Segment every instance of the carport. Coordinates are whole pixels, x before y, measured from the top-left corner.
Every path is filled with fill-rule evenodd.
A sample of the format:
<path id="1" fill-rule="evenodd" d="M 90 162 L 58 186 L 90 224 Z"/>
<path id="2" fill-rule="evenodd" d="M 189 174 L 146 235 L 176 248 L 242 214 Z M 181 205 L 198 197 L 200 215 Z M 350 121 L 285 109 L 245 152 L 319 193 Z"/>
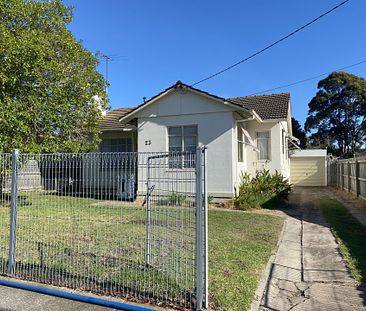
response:
<path id="1" fill-rule="evenodd" d="M 308 150 L 296 150 L 290 157 L 290 182 L 295 186 L 327 186 L 327 151 L 323 149 L 310 149 Z"/>

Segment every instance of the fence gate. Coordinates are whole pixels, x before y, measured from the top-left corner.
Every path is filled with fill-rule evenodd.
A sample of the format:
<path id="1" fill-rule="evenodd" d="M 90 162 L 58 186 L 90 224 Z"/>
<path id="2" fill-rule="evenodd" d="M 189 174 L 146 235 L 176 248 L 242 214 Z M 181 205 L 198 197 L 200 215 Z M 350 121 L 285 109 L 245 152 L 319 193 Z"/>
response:
<path id="1" fill-rule="evenodd" d="M 207 193 L 206 163 L 206 149 L 198 149 L 196 153 L 96 153 L 74 154 L 17 154 L 0 154 L 1 183 L 0 252 L 0 273 L 11 277 L 141 301 L 199 310 L 207 304 Z"/>

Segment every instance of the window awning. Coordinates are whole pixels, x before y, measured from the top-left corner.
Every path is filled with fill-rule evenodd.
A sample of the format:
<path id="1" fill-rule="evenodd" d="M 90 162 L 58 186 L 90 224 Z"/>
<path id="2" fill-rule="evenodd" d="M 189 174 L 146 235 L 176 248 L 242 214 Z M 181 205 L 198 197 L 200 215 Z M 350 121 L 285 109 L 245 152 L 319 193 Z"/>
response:
<path id="1" fill-rule="evenodd" d="M 250 146 L 254 148 L 255 151 L 259 151 L 259 150 L 256 145 L 254 141 L 251 137 L 247 130 L 242 127 L 241 128 L 243 132 L 244 138 L 244 142 L 245 144 Z"/>
<path id="2" fill-rule="evenodd" d="M 293 136 L 288 134 L 287 137 L 289 144 L 288 148 L 290 149 L 288 150 L 292 150 L 296 149 L 301 150 L 300 145 L 299 147 L 300 142 L 301 141 L 297 138 Z"/>

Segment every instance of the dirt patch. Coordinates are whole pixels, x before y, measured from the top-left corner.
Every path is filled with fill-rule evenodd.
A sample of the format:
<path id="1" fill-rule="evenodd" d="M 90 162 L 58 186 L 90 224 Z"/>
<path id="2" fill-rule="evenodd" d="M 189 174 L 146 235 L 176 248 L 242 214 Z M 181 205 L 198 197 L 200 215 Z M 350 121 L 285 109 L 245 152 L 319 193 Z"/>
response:
<path id="1" fill-rule="evenodd" d="M 134 202 L 111 200 L 105 200 L 107 201 L 102 201 L 90 204 L 91 206 L 110 207 L 142 207 L 140 206 Z"/>
<path id="2" fill-rule="evenodd" d="M 339 197 L 343 199 L 347 200 L 355 206 L 355 207 L 363 209 L 366 213 L 366 201 L 363 199 L 359 197 L 358 198 L 355 194 L 339 189 L 335 188 L 331 188 L 334 193 Z"/>

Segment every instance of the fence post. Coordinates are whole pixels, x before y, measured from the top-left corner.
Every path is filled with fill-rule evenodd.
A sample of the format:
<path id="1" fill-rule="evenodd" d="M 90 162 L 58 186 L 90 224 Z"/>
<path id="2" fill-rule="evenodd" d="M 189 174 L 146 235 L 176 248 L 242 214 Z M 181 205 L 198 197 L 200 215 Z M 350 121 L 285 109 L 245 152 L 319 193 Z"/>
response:
<path id="1" fill-rule="evenodd" d="M 360 188 L 359 171 L 359 163 L 356 157 L 355 160 L 355 180 L 356 192 L 356 196 L 359 197 L 360 193 Z"/>
<path id="2" fill-rule="evenodd" d="M 348 184 L 348 192 L 351 192 L 351 165 L 350 161 L 347 161 L 347 168 Z"/>
<path id="3" fill-rule="evenodd" d="M 337 162 L 337 185 L 340 189 L 341 185 L 341 176 L 340 163 Z"/>
<path id="4" fill-rule="evenodd" d="M 342 162 L 341 165 L 341 180 L 342 190 L 346 189 L 344 187 L 344 162 Z"/>
<path id="5" fill-rule="evenodd" d="M 204 159 L 203 163 L 204 175 L 204 240 L 205 246 L 204 244 L 205 254 L 205 293 L 204 306 L 207 310 L 208 308 L 208 203 L 209 205 L 208 198 L 208 188 L 207 167 L 207 147 L 204 147 L 203 152 Z"/>
<path id="6" fill-rule="evenodd" d="M 150 191 L 151 187 L 150 182 L 150 157 L 148 157 L 147 162 L 147 180 L 146 184 L 147 186 L 146 207 L 146 235 L 145 256 L 145 264 L 146 266 L 150 266 L 151 262 L 150 263 L 151 249 L 151 238 L 150 234 L 151 226 L 151 216 L 150 195 Z"/>
<path id="7" fill-rule="evenodd" d="M 195 260 L 196 268 L 196 310 L 201 310 L 203 301 L 203 284 L 202 280 L 203 274 L 203 259 L 202 261 L 203 254 L 202 239 L 203 235 L 202 224 L 202 149 L 197 147 L 196 154 L 196 166 L 195 170 L 196 176 L 195 212 L 196 216 L 195 222 L 196 240 L 196 256 Z"/>
<path id="8" fill-rule="evenodd" d="M 18 149 L 14 149 L 12 153 L 12 170 L 11 193 L 11 198 L 10 221 L 10 238 L 9 245 L 8 268 L 8 274 L 15 274 L 15 266 L 16 260 L 15 256 L 16 252 L 16 231 L 17 209 L 17 203 L 18 181 L 18 160 L 19 154 Z"/>

